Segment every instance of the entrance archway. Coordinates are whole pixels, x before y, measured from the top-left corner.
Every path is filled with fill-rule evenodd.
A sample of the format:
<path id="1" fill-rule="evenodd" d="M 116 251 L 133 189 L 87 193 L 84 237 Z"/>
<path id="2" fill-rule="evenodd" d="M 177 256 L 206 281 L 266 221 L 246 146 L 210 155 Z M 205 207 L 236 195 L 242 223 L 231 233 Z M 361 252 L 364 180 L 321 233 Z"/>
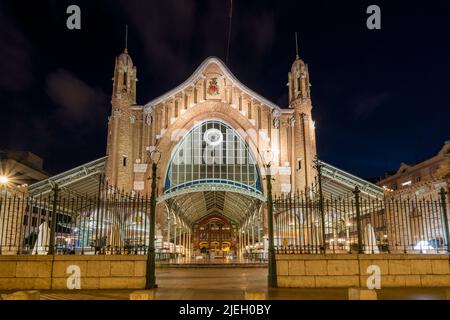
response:
<path id="1" fill-rule="evenodd" d="M 157 200 L 165 203 L 167 220 L 164 232 L 164 248 L 170 252 L 183 257 L 183 261 L 187 262 L 222 259 L 243 261 L 257 255 L 264 257 L 264 253 L 262 205 L 265 201 L 262 188 L 262 178 L 255 157 L 239 132 L 221 120 L 210 119 L 196 125 L 186 133 L 172 151 L 164 176 L 164 193 Z"/>

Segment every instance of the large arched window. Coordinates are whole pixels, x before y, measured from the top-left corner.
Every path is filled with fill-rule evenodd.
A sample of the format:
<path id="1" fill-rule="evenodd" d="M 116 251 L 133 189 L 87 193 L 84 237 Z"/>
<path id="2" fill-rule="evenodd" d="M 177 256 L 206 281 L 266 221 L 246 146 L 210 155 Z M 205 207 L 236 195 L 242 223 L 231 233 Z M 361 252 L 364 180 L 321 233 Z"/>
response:
<path id="1" fill-rule="evenodd" d="M 172 153 L 167 172 L 165 182 L 165 192 L 168 193 L 178 189 L 199 184 L 225 184 L 262 194 L 261 179 L 256 162 L 247 145 L 238 132 L 226 124 L 218 120 L 207 120 L 197 125 L 188 132 L 181 140 Z"/>

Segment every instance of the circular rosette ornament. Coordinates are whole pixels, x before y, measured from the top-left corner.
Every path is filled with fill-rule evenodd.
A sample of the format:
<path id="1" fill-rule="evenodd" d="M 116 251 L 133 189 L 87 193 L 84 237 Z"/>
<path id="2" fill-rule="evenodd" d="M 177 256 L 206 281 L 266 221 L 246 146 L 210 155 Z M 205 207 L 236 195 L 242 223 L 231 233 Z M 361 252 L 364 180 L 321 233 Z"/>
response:
<path id="1" fill-rule="evenodd" d="M 223 140 L 223 136 L 221 131 L 217 129 L 213 128 L 209 129 L 204 132 L 204 141 L 209 145 L 213 147 L 214 147 L 220 144 Z"/>

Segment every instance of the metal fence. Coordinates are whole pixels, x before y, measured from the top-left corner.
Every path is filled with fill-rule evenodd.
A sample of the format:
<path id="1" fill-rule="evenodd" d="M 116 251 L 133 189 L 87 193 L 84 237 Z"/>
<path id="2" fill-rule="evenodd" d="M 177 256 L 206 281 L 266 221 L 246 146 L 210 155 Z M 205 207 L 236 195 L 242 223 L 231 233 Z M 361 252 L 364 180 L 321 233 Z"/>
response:
<path id="1" fill-rule="evenodd" d="M 449 207 L 448 200 L 442 188 L 440 195 L 440 200 L 424 199 L 378 199 L 362 198 L 357 187 L 350 198 L 335 198 L 331 197 L 324 199 L 310 197 L 307 192 L 292 194 L 288 196 L 275 197 L 274 201 L 275 213 L 274 219 L 275 223 L 274 232 L 275 246 L 278 253 L 307 254 L 330 253 L 365 253 L 369 254 L 380 253 L 449 253 L 448 213 Z"/>
<path id="2" fill-rule="evenodd" d="M 449 210 L 448 197 L 442 189 L 439 200 L 425 199 L 408 199 L 402 200 L 361 198 L 358 189 L 352 197 L 319 199 L 311 197 L 305 192 L 274 198 L 274 236 L 277 253 L 315 254 L 320 253 L 449 253 Z M 97 195 L 93 197 L 76 195 L 56 189 L 46 195 L 35 196 L 4 192 L 0 194 L 0 254 L 147 254 L 149 240 L 150 199 L 121 191 L 101 183 Z M 181 252 L 170 250 L 170 243 L 164 243 L 162 237 L 155 239 L 156 258 L 160 260 L 176 258 Z"/>
<path id="3" fill-rule="evenodd" d="M 149 225 L 150 199 L 137 195 L 132 195 L 105 185 L 99 191 L 98 196 L 92 197 L 72 194 L 55 189 L 50 194 L 35 196 L 3 193 L 0 199 L 0 249 L 2 254 L 96 254 L 100 253 L 119 254 L 145 254 L 148 248 L 149 238 Z"/>

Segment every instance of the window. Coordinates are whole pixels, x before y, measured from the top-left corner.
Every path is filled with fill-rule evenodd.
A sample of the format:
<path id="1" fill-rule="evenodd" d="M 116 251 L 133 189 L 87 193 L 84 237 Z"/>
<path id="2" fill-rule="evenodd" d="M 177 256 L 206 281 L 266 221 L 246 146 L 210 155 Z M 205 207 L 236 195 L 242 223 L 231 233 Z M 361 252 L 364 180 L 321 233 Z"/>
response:
<path id="1" fill-rule="evenodd" d="M 258 115 L 258 129 L 261 129 L 261 108 L 259 108 L 257 109 Z"/>
<path id="2" fill-rule="evenodd" d="M 168 190 L 189 185 L 201 183 L 214 183 L 229 184 L 254 191 L 261 192 L 261 178 L 254 158 L 247 145 L 238 132 L 223 122 L 216 120 L 208 120 L 197 125 L 188 132 L 183 138 L 173 152 L 166 177 L 165 184 L 166 190 Z"/>
<path id="3" fill-rule="evenodd" d="M 37 226 L 37 218 L 36 217 L 32 217 L 32 226 L 35 227 Z"/>
<path id="4" fill-rule="evenodd" d="M 410 180 L 403 182 L 402 185 L 404 187 L 411 185 L 412 181 Z"/>
<path id="5" fill-rule="evenodd" d="M 23 225 L 26 226 L 28 225 L 28 215 L 24 215 L 24 218 Z"/>
<path id="6" fill-rule="evenodd" d="M 165 123 L 164 127 L 167 128 L 169 123 L 169 109 L 167 105 L 166 105 L 164 109 L 164 125 Z"/>
<path id="7" fill-rule="evenodd" d="M 127 157 L 123 157 L 123 166 L 126 167 L 127 163 Z"/>
<path id="8" fill-rule="evenodd" d="M 123 85 L 126 86 L 127 78 L 127 66 L 124 66 L 123 73 Z"/>

